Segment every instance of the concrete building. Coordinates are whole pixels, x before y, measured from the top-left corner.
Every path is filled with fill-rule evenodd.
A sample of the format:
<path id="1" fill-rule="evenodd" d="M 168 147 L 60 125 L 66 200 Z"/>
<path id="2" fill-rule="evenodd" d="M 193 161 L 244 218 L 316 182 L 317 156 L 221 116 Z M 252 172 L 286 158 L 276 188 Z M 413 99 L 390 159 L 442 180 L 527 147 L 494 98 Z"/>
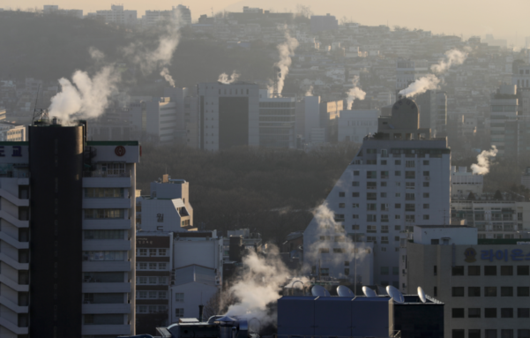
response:
<path id="1" fill-rule="evenodd" d="M 259 88 L 257 84 L 238 82 L 230 84 L 225 84 L 218 82 L 213 83 L 202 83 L 197 86 L 197 90 L 199 98 L 199 148 L 214 151 L 240 146 L 259 146 L 259 132 L 260 128 L 259 115 Z"/>
<path id="2" fill-rule="evenodd" d="M 0 192 L 2 201 L 0 240 L 2 251 L 0 255 L 0 337 L 42 336 L 59 337 L 103 337 L 134 334 L 135 306 L 135 217 L 134 193 L 136 182 L 136 165 L 140 158 L 138 142 L 86 142 L 86 127 L 81 125 L 67 127 L 41 120 L 29 127 L 29 142 L 8 142 L 0 144 L 1 186 Z"/>
<path id="3" fill-rule="evenodd" d="M 479 195 L 483 193 L 483 180 L 484 176 L 472 173 L 467 170 L 467 167 L 461 167 L 451 166 L 451 195 L 453 199 L 457 200 L 461 200 L 469 198 L 470 193 Z"/>
<path id="4" fill-rule="evenodd" d="M 513 63 L 513 67 L 512 84 L 516 86 L 519 89 L 530 88 L 530 64 L 527 63 L 521 60 L 518 60 Z"/>
<path id="5" fill-rule="evenodd" d="M 516 95 L 516 85 L 501 85 L 496 93 L 492 94 L 490 103 L 491 107 L 491 113 L 490 117 L 491 121 L 490 125 L 491 131 L 491 146 L 497 147 L 499 157 L 516 157 L 517 147 L 514 148 L 515 136 L 513 128 L 514 123 L 516 127 L 518 104 L 518 99 Z M 504 143 L 511 144 L 508 146 Z"/>
<path id="6" fill-rule="evenodd" d="M 396 91 L 398 92 L 403 89 L 407 88 L 411 83 L 424 76 L 429 72 L 428 64 L 426 60 L 407 60 L 399 58 L 396 64 Z"/>
<path id="7" fill-rule="evenodd" d="M 27 133 L 27 127 L 23 125 L 3 120 L 0 120 L 0 141 L 27 141 L 26 137 Z"/>
<path id="8" fill-rule="evenodd" d="M 377 121 L 380 114 L 380 110 L 343 110 L 340 114 L 338 122 L 338 142 L 350 142 L 361 143 L 365 136 L 377 133 Z"/>
<path id="9" fill-rule="evenodd" d="M 285 98 L 281 97 L 275 98 L 260 95 L 259 108 L 259 143 L 260 147 L 275 148 L 283 148 L 294 149 L 296 146 L 295 119 L 296 111 L 296 102 L 294 98 Z"/>
<path id="10" fill-rule="evenodd" d="M 396 286 L 399 280 L 399 262 L 396 254 L 399 250 L 399 234 L 417 224 L 449 224 L 450 214 L 450 150 L 445 139 L 431 139 L 429 129 L 419 129 L 418 107 L 411 99 L 401 99 L 394 104 L 391 117 L 379 117 L 377 137 L 365 138 L 359 151 L 326 198 L 327 207 L 334 213 L 336 222 L 343 226 L 346 235 L 352 237 L 355 242 L 365 242 L 373 244 L 374 256 L 374 284 L 388 284 Z M 304 232 L 304 261 L 311 265 L 317 265 L 322 254 L 312 259 L 306 256 L 312 246 L 320 240 L 318 220 L 314 218 Z M 336 265 L 330 266 L 321 266 L 329 268 L 330 276 L 338 277 L 344 267 Z"/>
<path id="11" fill-rule="evenodd" d="M 335 16 L 329 14 L 323 15 L 312 15 L 310 19 L 310 27 L 311 33 L 316 34 L 326 31 L 331 31 L 338 30 L 339 26 L 338 21 Z"/>
<path id="12" fill-rule="evenodd" d="M 96 17 L 103 19 L 105 23 L 109 23 L 121 25 L 136 25 L 137 21 L 137 10 L 124 10 L 124 5 L 111 5 L 111 10 L 100 10 L 96 11 Z"/>
<path id="13" fill-rule="evenodd" d="M 477 240 L 477 229 L 472 227 L 454 226 L 414 226 L 413 242 L 403 239 L 404 248 L 400 258 L 400 284 L 402 290 L 414 292 L 419 285 L 426 293 L 435 297 L 445 303 L 444 315 L 445 319 L 444 338 L 513 337 L 530 337 L 530 306 L 527 300 L 530 296 L 528 254 L 528 245 L 518 245 L 530 243 L 517 240 Z"/>
<path id="14" fill-rule="evenodd" d="M 447 95 L 445 92 L 429 90 L 424 93 L 417 96 L 415 100 L 419 106 L 420 114 L 420 128 L 430 128 L 435 136 L 439 134 L 441 135 L 446 132 L 447 124 Z"/>
<path id="15" fill-rule="evenodd" d="M 303 137 L 305 143 L 316 144 L 325 143 L 325 129 L 320 126 L 320 97 L 314 96 L 306 96 L 296 103 L 296 135 Z"/>

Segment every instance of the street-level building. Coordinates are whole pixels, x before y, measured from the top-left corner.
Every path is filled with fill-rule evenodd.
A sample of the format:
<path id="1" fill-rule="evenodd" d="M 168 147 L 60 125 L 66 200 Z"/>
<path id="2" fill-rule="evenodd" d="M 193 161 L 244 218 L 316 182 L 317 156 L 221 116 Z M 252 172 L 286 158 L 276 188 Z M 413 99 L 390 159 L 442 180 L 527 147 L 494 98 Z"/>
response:
<path id="1" fill-rule="evenodd" d="M 140 159 L 139 142 L 91 142 L 86 140 L 86 124 L 62 126 L 55 121 L 42 120 L 29 127 L 29 142 L 1 142 L 0 145 L 0 193 L 2 209 L 0 213 L 1 224 L 0 237 L 0 337 L 103 337 L 134 334 L 135 278 L 135 206 L 136 164 Z"/>
<path id="2" fill-rule="evenodd" d="M 401 99 L 393 105 L 392 116 L 379 118 L 378 132 L 372 138 L 366 137 L 359 151 L 335 185 L 326 199 L 327 207 L 334 213 L 335 221 L 343 226 L 344 234 L 356 242 L 368 242 L 373 244 L 373 279 L 375 284 L 399 286 L 399 261 L 397 253 L 399 249 L 400 233 L 416 224 L 448 224 L 450 220 L 450 150 L 445 139 L 431 139 L 429 129 L 419 129 L 418 109 L 413 100 Z M 341 242 L 331 241 L 328 249 L 310 259 L 311 247 L 323 240 L 318 221 L 315 217 L 304 231 L 304 261 L 312 266 L 329 269 L 329 275 L 337 278 L 344 274 L 344 259 L 339 259 Z M 324 265 L 324 258 L 333 255 L 335 259 L 325 259 L 330 266 Z"/>
<path id="3" fill-rule="evenodd" d="M 403 238 L 403 248 L 400 256 L 400 284 L 402 292 L 415 292 L 418 286 L 422 287 L 426 294 L 433 296 L 445 303 L 445 338 L 459 338 L 530 337 L 530 286 L 528 282 L 530 277 L 530 244 L 529 240 L 486 239 L 477 241 L 477 229 L 473 227 L 457 226 L 414 226 L 413 238 Z"/>

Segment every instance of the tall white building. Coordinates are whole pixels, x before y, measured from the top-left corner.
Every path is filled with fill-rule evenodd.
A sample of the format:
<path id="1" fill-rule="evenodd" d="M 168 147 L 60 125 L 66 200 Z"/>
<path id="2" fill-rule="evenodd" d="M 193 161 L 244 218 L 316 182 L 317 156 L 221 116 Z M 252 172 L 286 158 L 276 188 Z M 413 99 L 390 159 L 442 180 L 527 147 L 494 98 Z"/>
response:
<path id="1" fill-rule="evenodd" d="M 325 133 L 325 128 L 321 127 L 320 116 L 320 96 L 306 96 L 296 103 L 296 134 L 302 136 L 304 139 L 305 143 L 318 144 L 326 142 Z"/>
<path id="2" fill-rule="evenodd" d="M 70 337 L 103 337 L 134 334 L 135 280 L 135 212 L 136 164 L 141 159 L 138 142 L 86 142 L 86 126 L 80 125 L 67 127 L 45 121 L 37 121 L 29 129 L 29 142 L 0 142 L 0 193 L 2 209 L 0 213 L 1 224 L 0 235 L 0 336 L 4 338 L 31 336 Z"/>
<path id="3" fill-rule="evenodd" d="M 137 10 L 125 10 L 123 5 L 111 5 L 111 10 L 102 10 L 96 11 L 96 16 L 101 18 L 107 23 L 119 24 L 124 25 L 135 25 L 137 22 Z"/>
<path id="4" fill-rule="evenodd" d="M 327 206 L 335 214 L 335 220 L 343 225 L 344 231 L 354 242 L 373 242 L 374 258 L 374 282 L 378 284 L 387 284 L 398 286 L 399 278 L 398 254 L 399 250 L 399 232 L 412 229 L 413 225 L 449 224 L 450 218 L 450 150 L 445 139 L 431 139 L 429 129 L 419 129 L 419 110 L 412 100 L 404 98 L 396 102 L 392 109 L 392 116 L 378 118 L 378 131 L 372 138 L 365 138 L 358 153 L 344 172 L 326 199 Z M 319 258 L 308 259 L 307 254 L 314 243 L 320 241 L 317 220 L 313 219 L 304 232 L 304 261 L 313 266 L 318 265 Z M 330 276 L 339 277 L 343 267 L 335 262 L 342 262 L 340 250 L 334 251 L 335 246 L 340 246 L 340 243 L 330 243 L 333 248 L 319 255 L 331 255 L 338 257 L 323 267 L 330 269 Z"/>

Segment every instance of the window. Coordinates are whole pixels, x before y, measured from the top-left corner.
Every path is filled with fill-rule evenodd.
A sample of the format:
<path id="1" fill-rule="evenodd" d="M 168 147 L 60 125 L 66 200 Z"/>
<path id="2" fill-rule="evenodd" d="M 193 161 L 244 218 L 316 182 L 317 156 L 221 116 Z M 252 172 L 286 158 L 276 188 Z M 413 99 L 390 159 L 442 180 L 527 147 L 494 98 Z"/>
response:
<path id="1" fill-rule="evenodd" d="M 350 270 L 349 268 L 345 268 L 344 270 L 344 274 L 345 276 L 349 276 Z"/>
<path id="2" fill-rule="evenodd" d="M 464 297 L 464 287 L 452 287 L 452 296 L 455 297 Z"/>
<path id="3" fill-rule="evenodd" d="M 501 318 L 513 318 L 513 308 L 500 308 Z"/>
<path id="4" fill-rule="evenodd" d="M 429 209 L 429 204 L 423 204 L 423 209 Z"/>
<path id="5" fill-rule="evenodd" d="M 518 308 L 517 310 L 517 314 L 518 318 L 530 318 L 530 308 Z"/>
<path id="6" fill-rule="evenodd" d="M 501 287 L 501 297 L 512 297 L 513 295 L 513 288 L 511 287 Z"/>
<path id="7" fill-rule="evenodd" d="M 529 297 L 530 295 L 530 288 L 528 287 L 517 287 L 517 296 L 520 297 Z"/>
<path id="8" fill-rule="evenodd" d="M 366 182 L 366 188 L 369 190 L 376 190 L 377 188 L 377 182 Z"/>
<path id="9" fill-rule="evenodd" d="M 521 276 L 522 275 L 528 276 L 530 273 L 530 271 L 529 266 L 517 266 L 517 275 Z"/>
<path id="10" fill-rule="evenodd" d="M 401 204 L 400 203 L 396 203 L 395 205 L 395 209 L 400 209 L 401 208 Z"/>
<path id="11" fill-rule="evenodd" d="M 377 200 L 377 193 L 367 193 L 367 200 Z"/>
<path id="12" fill-rule="evenodd" d="M 389 211 L 389 209 L 388 204 L 381 204 L 381 211 Z"/>
<path id="13" fill-rule="evenodd" d="M 352 230 L 359 230 L 359 225 L 352 225 Z"/>
<path id="14" fill-rule="evenodd" d="M 83 323 L 86 325 L 120 325 L 124 324 L 124 316 L 121 314 L 83 314 Z"/>
<path id="15" fill-rule="evenodd" d="M 381 160 L 381 165 L 387 165 L 387 160 Z"/>
<path id="16" fill-rule="evenodd" d="M 165 263 L 158 263 L 158 270 L 166 270 L 167 268 L 167 264 Z"/>
<path id="17" fill-rule="evenodd" d="M 401 165 L 401 160 L 395 160 L 395 165 Z"/>
<path id="18" fill-rule="evenodd" d="M 345 197 L 345 192 L 339 192 L 339 197 Z"/>
<path id="19" fill-rule="evenodd" d="M 399 267 L 392 267 L 392 274 L 395 275 L 399 275 Z"/>
<path id="20" fill-rule="evenodd" d="M 429 160 L 423 160 L 423 165 L 429 165 Z"/>
<path id="21" fill-rule="evenodd" d="M 119 188 L 86 188 L 85 191 L 85 198 L 123 198 L 123 189 Z"/>
<path id="22" fill-rule="evenodd" d="M 389 222 L 389 220 L 388 215 L 381 215 L 381 222 Z"/>
<path id="23" fill-rule="evenodd" d="M 528 329 L 518 329 L 518 333 L 517 338 L 530 338 L 530 330 Z"/>
<path id="24" fill-rule="evenodd" d="M 430 183 L 429 185 L 429 182 L 423 182 L 423 187 L 429 187 Z"/>
<path id="25" fill-rule="evenodd" d="M 381 192 L 380 195 L 382 198 L 386 198 L 387 197 L 387 193 L 385 192 Z"/>
<path id="26" fill-rule="evenodd" d="M 411 168 L 415 167 L 415 161 L 406 161 L 406 166 L 407 168 Z"/>
<path id="27" fill-rule="evenodd" d="M 480 334 L 481 330 L 479 329 L 469 329 L 468 332 L 468 338 L 480 338 Z"/>
<path id="28" fill-rule="evenodd" d="M 388 179 L 389 175 L 389 172 L 387 171 L 381 171 L 381 179 Z"/>
<path id="29" fill-rule="evenodd" d="M 415 211 L 415 204 L 406 204 L 405 207 L 405 211 Z"/>
<path id="30" fill-rule="evenodd" d="M 468 297 L 480 297 L 480 287 L 468 287 Z"/>
<path id="31" fill-rule="evenodd" d="M 423 198 L 429 198 L 430 194 L 429 196 L 429 193 L 423 193 Z"/>
<path id="32" fill-rule="evenodd" d="M 321 268 L 320 271 L 321 276 L 329 276 L 329 268 Z"/>
<path id="33" fill-rule="evenodd" d="M 513 331 L 513 329 L 501 329 L 501 338 L 514 338 Z"/>
<path id="34" fill-rule="evenodd" d="M 387 182 L 381 182 L 381 187 L 386 187 L 387 186 Z"/>
<path id="35" fill-rule="evenodd" d="M 320 248 L 319 250 L 321 254 L 328 254 L 329 252 L 329 248 Z"/>
<path id="36" fill-rule="evenodd" d="M 377 215 L 373 214 L 368 214 L 367 217 L 367 221 L 370 222 L 376 222 L 377 220 Z"/>
<path id="37" fill-rule="evenodd" d="M 344 253 L 346 252 L 344 248 L 333 248 L 333 253 Z"/>
<path id="38" fill-rule="evenodd" d="M 359 176 L 360 174 L 360 172 L 358 171 L 353 171 L 354 176 Z"/>
<path id="39" fill-rule="evenodd" d="M 497 316 L 497 308 L 485 308 L 485 318 L 496 318 Z"/>
<path id="40" fill-rule="evenodd" d="M 175 293 L 175 301 L 178 302 L 183 302 L 184 300 L 184 293 Z"/>
<path id="41" fill-rule="evenodd" d="M 481 309 L 479 308 L 469 308 L 468 311 L 468 318 L 480 318 L 481 316 Z"/>
<path id="42" fill-rule="evenodd" d="M 429 220 L 430 216 L 428 215 L 423 215 L 423 220 Z"/>
<path id="43" fill-rule="evenodd" d="M 413 171 L 406 171 L 405 174 L 405 178 L 408 179 L 415 179 L 415 172 Z"/>
<path id="44" fill-rule="evenodd" d="M 485 266 L 484 268 L 484 272 L 486 276 L 493 276 L 497 275 L 496 266 Z"/>
<path id="45" fill-rule="evenodd" d="M 98 170 L 102 171 L 104 175 L 109 176 L 123 176 L 125 173 L 125 164 L 123 163 L 100 163 L 102 164 L 98 164 Z"/>
<path id="46" fill-rule="evenodd" d="M 85 209 L 84 211 L 85 219 L 124 219 L 125 209 Z"/>
<path id="47" fill-rule="evenodd" d="M 389 231 L 389 226 L 387 225 L 382 225 L 381 228 L 381 232 L 384 233 L 388 233 Z M 382 217 L 384 216 L 383 214 Z"/>
<path id="48" fill-rule="evenodd" d="M 497 295 L 497 287 L 484 287 L 484 296 L 487 297 L 496 297 Z M 477 296 L 480 296 L 480 290 L 479 293 Z"/>
<path id="49" fill-rule="evenodd" d="M 437 267 L 435 264 L 433 267 L 433 275 L 436 276 L 437 276 Z"/>
<path id="50" fill-rule="evenodd" d="M 452 276 L 464 276 L 464 266 L 455 266 L 453 267 L 452 268 Z"/>
<path id="51" fill-rule="evenodd" d="M 166 249 L 158 249 L 158 255 L 161 256 L 166 256 Z"/>
<path id="52" fill-rule="evenodd" d="M 359 217 L 359 215 L 357 214 L 353 214 L 352 217 L 354 219 L 358 219 Z"/>
<path id="53" fill-rule="evenodd" d="M 358 192 L 353 192 L 352 195 L 352 197 L 359 197 L 360 195 L 360 193 Z"/>
<path id="54" fill-rule="evenodd" d="M 127 252 L 125 251 L 83 251 L 83 260 L 86 261 L 123 261 L 127 259 Z"/>
<path id="55" fill-rule="evenodd" d="M 359 208 L 359 204 L 357 203 L 353 203 L 352 206 L 352 208 Z"/>
<path id="56" fill-rule="evenodd" d="M 345 203 L 339 203 L 339 208 L 345 208 Z"/>
<path id="57" fill-rule="evenodd" d="M 415 182 L 405 182 L 405 188 L 410 190 L 414 190 L 415 188 Z"/>
<path id="58" fill-rule="evenodd" d="M 464 318 L 464 308 L 453 308 L 452 311 L 452 318 Z"/>
<path id="59" fill-rule="evenodd" d="M 439 239 L 431 239 L 431 245 L 439 245 Z"/>
<path id="60" fill-rule="evenodd" d="M 497 338 L 497 330 L 495 329 L 485 329 L 485 338 Z"/>
<path id="61" fill-rule="evenodd" d="M 184 308 L 176 308 L 175 311 L 175 316 L 181 318 L 179 317 L 184 317 Z"/>
<path id="62" fill-rule="evenodd" d="M 415 194 L 413 193 L 406 193 L 405 198 L 406 200 L 411 201 L 415 200 Z"/>
<path id="63" fill-rule="evenodd" d="M 428 171 L 423 171 L 423 176 L 425 177 L 429 177 L 430 176 L 430 172 Z"/>
<path id="64" fill-rule="evenodd" d="M 379 268 L 381 269 L 381 275 L 388 275 L 389 273 L 389 267 L 383 267 Z"/>
<path id="65" fill-rule="evenodd" d="M 377 204 L 373 203 L 368 203 L 367 206 L 367 210 L 370 211 L 376 211 L 377 209 Z"/>
<path id="66" fill-rule="evenodd" d="M 395 176 L 401 176 L 401 171 L 395 171 Z"/>
<path id="67" fill-rule="evenodd" d="M 367 171 L 367 173 L 365 174 L 367 174 L 366 178 L 369 179 L 376 179 L 377 177 L 377 171 Z"/>
<path id="68" fill-rule="evenodd" d="M 355 181 L 353 183 L 352 181 L 352 186 L 353 186 L 357 187 L 361 185 L 359 183 L 361 182 Z"/>
<path id="69" fill-rule="evenodd" d="M 84 233 L 84 238 L 85 240 L 94 239 L 124 239 L 124 231 L 122 230 L 85 230 Z"/>
<path id="70" fill-rule="evenodd" d="M 465 330 L 461 329 L 453 329 L 452 332 L 452 338 L 465 338 Z"/>

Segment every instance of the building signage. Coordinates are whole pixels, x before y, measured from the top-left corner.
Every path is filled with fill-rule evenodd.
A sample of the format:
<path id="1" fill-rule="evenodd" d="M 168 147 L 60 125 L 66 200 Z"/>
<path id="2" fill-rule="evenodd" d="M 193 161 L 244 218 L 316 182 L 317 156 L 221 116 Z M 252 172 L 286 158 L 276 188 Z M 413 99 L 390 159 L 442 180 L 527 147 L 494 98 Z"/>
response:
<path id="1" fill-rule="evenodd" d="M 477 261 L 476 260 L 476 254 L 477 254 L 475 249 L 473 248 L 467 248 L 464 253 L 465 257 L 465 261 L 469 263 Z"/>
<path id="2" fill-rule="evenodd" d="M 526 253 L 526 255 L 522 249 L 515 249 L 507 250 L 509 249 L 500 250 L 496 250 L 491 249 L 487 250 L 481 250 L 481 257 L 480 255 L 481 260 L 488 260 L 491 262 L 494 260 L 515 261 L 530 260 L 530 252 Z"/>
<path id="3" fill-rule="evenodd" d="M 115 154 L 120 157 L 125 155 L 126 151 L 126 148 L 125 147 L 120 145 L 115 148 Z"/>

